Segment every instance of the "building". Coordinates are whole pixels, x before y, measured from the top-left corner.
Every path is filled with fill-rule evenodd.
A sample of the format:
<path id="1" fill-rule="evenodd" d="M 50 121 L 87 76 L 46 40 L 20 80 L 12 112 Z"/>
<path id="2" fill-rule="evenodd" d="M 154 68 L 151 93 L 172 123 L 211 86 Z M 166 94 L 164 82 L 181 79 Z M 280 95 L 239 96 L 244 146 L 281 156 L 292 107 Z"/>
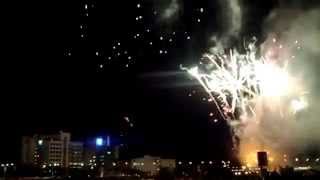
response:
<path id="1" fill-rule="evenodd" d="M 161 168 L 167 168 L 172 170 L 175 169 L 175 165 L 176 163 L 175 159 L 162 159 L 159 157 L 154 157 L 146 155 L 144 157 L 132 159 L 131 165 L 133 169 L 136 169 L 145 173 L 148 175 L 152 176 L 157 175 Z"/>
<path id="2" fill-rule="evenodd" d="M 25 136 L 23 137 L 22 138 L 22 148 L 21 152 L 22 162 L 24 164 L 34 164 L 36 156 L 36 142 L 33 137 L 29 137 Z"/>
<path id="3" fill-rule="evenodd" d="M 85 163 L 91 167 L 91 168 L 102 167 L 107 169 L 112 167 L 114 162 L 118 160 L 119 158 L 119 150 L 118 146 L 111 144 L 111 140 L 110 136 L 106 136 L 104 137 L 98 137 L 94 139 L 89 139 L 87 145 L 86 143 L 85 152 Z"/>
<path id="4" fill-rule="evenodd" d="M 84 166 L 84 146 L 83 142 L 70 142 L 69 149 L 69 166 L 77 167 Z"/>
<path id="5" fill-rule="evenodd" d="M 58 134 L 42 135 L 37 134 L 30 137 L 26 136 L 22 138 L 22 164 L 29 164 L 39 166 L 44 166 L 48 165 L 57 166 L 68 167 L 70 163 L 83 163 L 83 144 L 79 142 L 70 142 L 71 134 L 66 132 L 60 131 Z"/>

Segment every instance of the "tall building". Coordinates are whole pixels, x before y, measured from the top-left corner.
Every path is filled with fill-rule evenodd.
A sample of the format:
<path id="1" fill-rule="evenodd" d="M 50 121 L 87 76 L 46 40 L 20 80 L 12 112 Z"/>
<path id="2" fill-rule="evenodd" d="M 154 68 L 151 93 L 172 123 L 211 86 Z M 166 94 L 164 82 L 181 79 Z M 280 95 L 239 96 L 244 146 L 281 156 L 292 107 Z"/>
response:
<path id="1" fill-rule="evenodd" d="M 74 166 L 84 166 L 84 146 L 83 142 L 70 142 L 69 149 L 69 165 Z"/>
<path id="2" fill-rule="evenodd" d="M 105 174 L 111 172 L 110 169 L 114 168 L 116 162 L 119 158 L 119 150 L 118 146 L 112 143 L 111 142 L 111 137 L 109 136 L 100 136 L 102 137 L 93 138 L 89 138 L 86 144 L 85 151 L 85 162 L 91 170 L 96 169 L 100 177 L 104 177 Z"/>
<path id="3" fill-rule="evenodd" d="M 44 135 L 40 135 L 36 134 L 31 137 L 26 136 L 22 138 L 22 163 L 26 164 L 30 164 L 40 166 L 49 165 L 67 167 L 74 161 L 77 163 L 83 163 L 83 144 L 78 142 L 70 142 L 71 134 L 69 133 L 60 131 L 58 134 Z"/>
<path id="4" fill-rule="evenodd" d="M 24 164 L 34 164 L 36 156 L 37 156 L 35 152 L 36 152 L 36 142 L 33 137 L 29 137 L 26 136 L 22 137 L 22 148 L 21 152 L 22 162 Z"/>

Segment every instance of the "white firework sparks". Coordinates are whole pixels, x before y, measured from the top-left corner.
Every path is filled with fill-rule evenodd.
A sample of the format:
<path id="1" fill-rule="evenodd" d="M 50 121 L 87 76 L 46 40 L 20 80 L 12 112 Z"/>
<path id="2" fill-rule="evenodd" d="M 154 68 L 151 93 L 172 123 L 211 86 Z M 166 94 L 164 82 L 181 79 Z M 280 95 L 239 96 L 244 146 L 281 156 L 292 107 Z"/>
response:
<path id="1" fill-rule="evenodd" d="M 238 108 L 242 114 L 248 112 L 248 110 L 253 113 L 254 105 L 253 101 L 259 97 L 270 97 L 270 98 L 286 96 L 290 93 L 290 87 L 292 84 L 291 79 L 287 71 L 286 65 L 281 66 L 273 59 L 263 56 L 257 57 L 258 52 L 254 41 L 248 45 L 244 54 L 240 54 L 235 50 L 230 50 L 228 54 L 204 54 L 201 65 L 189 68 L 181 67 L 184 71 L 185 70 L 196 79 L 198 80 L 205 90 L 218 106 L 222 116 L 227 120 L 231 120 L 238 119 L 233 115 Z"/>
<path id="2" fill-rule="evenodd" d="M 202 59 L 200 65 L 190 68 L 180 67 L 185 70 L 197 80 L 208 94 L 217 107 L 222 117 L 231 125 L 234 135 L 242 140 L 249 139 L 256 144 L 265 144 L 265 137 L 264 133 L 269 130 L 260 130 L 265 128 L 265 122 L 260 126 L 260 121 L 265 121 L 266 114 L 274 114 L 274 119 L 269 119 L 269 124 L 277 119 L 282 119 L 286 124 L 288 119 L 292 119 L 293 115 L 303 110 L 308 104 L 305 98 L 301 97 L 306 93 L 299 87 L 302 83 L 298 83 L 297 79 L 289 74 L 288 67 L 289 59 L 284 58 L 284 56 L 277 56 L 276 53 L 282 53 L 286 50 L 283 45 L 274 47 L 277 41 L 273 38 L 273 44 L 263 55 L 255 45 L 256 39 L 246 46 L 244 53 L 240 53 L 236 50 L 231 50 L 227 53 L 223 53 L 205 54 Z M 234 148 L 238 149 L 237 142 L 234 142 Z M 239 152 L 246 155 L 249 152 Z M 246 151 L 248 146 L 241 151 Z M 252 141 L 252 137 L 257 139 Z M 269 125 L 270 128 L 274 125 Z M 245 145 L 239 144 L 243 147 Z M 260 145 L 254 146 L 255 148 Z"/>

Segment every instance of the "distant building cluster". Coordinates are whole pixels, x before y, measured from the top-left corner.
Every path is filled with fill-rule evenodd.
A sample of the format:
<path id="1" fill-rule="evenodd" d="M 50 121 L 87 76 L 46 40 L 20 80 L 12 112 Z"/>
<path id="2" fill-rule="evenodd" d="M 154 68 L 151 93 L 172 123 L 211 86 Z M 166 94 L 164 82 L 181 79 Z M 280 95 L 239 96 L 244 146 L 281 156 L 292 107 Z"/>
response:
<path id="1" fill-rule="evenodd" d="M 111 143 L 111 136 L 104 136 L 96 137 L 84 142 L 76 141 L 72 141 L 70 133 L 61 131 L 59 133 L 53 134 L 35 134 L 31 136 L 22 136 L 22 156 L 21 163 L 28 166 L 40 168 L 53 175 L 54 173 L 54 169 L 63 169 L 68 168 L 85 169 L 93 171 L 97 175 L 101 177 L 105 176 L 105 173 L 115 169 L 129 169 L 134 171 L 141 172 L 149 176 L 153 176 L 159 173 L 160 169 L 163 168 L 174 170 L 176 166 L 176 159 L 166 159 L 146 155 L 142 157 L 124 160 L 120 160 L 120 149 L 123 144 L 118 145 Z"/>
<path id="2" fill-rule="evenodd" d="M 69 167 L 74 167 L 93 166 L 103 165 L 118 159 L 118 152 L 116 146 L 111 146 L 110 140 L 110 136 L 96 138 L 93 143 L 87 143 L 75 141 L 71 141 L 71 134 L 67 132 L 60 132 L 56 134 L 44 135 L 36 134 L 32 136 L 26 136 L 22 137 L 22 163 L 28 165 L 38 166 L 44 168 L 48 166 Z"/>
<path id="3" fill-rule="evenodd" d="M 162 159 L 159 157 L 154 157 L 146 155 L 146 156 L 139 158 L 132 159 L 132 167 L 145 173 L 146 173 L 151 176 L 158 174 L 161 168 L 167 168 L 171 170 L 174 170 L 176 167 L 176 160 L 174 159 Z"/>
<path id="4" fill-rule="evenodd" d="M 22 137 L 22 165 L 30 166 L 41 170 L 39 175 L 48 176 L 56 176 L 68 174 L 70 169 L 78 171 L 85 171 L 88 177 L 126 176 L 149 177 L 154 177 L 159 175 L 174 174 L 181 177 L 204 176 L 216 171 L 226 172 L 235 176 L 258 176 L 261 174 L 269 175 L 269 169 L 267 152 L 257 152 L 257 158 L 258 166 L 245 166 L 238 164 L 234 164 L 230 161 L 218 160 L 184 160 L 168 159 L 160 157 L 146 155 L 133 158 L 121 158 L 120 149 L 124 146 L 123 142 L 111 143 L 111 136 L 108 135 L 90 138 L 86 141 L 72 141 L 70 133 L 61 131 L 59 133 L 53 134 L 35 134 L 31 136 L 26 136 Z M 320 165 L 319 158 L 307 158 L 303 161 L 296 157 L 292 168 L 281 168 L 282 173 L 287 173 L 287 169 L 291 171 L 289 173 L 318 169 Z M 1 164 L 0 174 L 14 174 L 16 168 L 16 164 L 10 162 L 6 162 Z M 287 154 L 283 157 L 287 158 Z"/>

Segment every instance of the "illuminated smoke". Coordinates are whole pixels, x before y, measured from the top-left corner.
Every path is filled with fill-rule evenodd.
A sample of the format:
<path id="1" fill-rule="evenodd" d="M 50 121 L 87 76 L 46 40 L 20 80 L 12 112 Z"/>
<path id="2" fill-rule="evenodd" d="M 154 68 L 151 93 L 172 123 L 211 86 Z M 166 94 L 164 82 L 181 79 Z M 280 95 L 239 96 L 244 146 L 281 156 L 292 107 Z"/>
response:
<path id="1" fill-rule="evenodd" d="M 162 16 L 163 19 L 170 19 L 174 17 L 178 12 L 180 8 L 178 1 L 179 0 L 171 0 L 170 4 L 169 5 L 166 9 L 164 9 Z"/>
<path id="2" fill-rule="evenodd" d="M 212 99 L 212 103 L 218 107 L 221 115 L 231 126 L 234 136 L 234 147 L 237 148 L 241 162 L 256 165 L 256 151 L 265 150 L 269 152 L 270 162 L 277 164 L 289 163 L 295 154 L 308 153 L 309 147 L 320 150 L 320 129 L 318 105 L 320 101 L 320 82 L 319 78 L 320 72 L 320 24 L 320 10 L 312 8 L 307 10 L 298 6 L 287 8 L 282 4 L 280 8 L 271 12 L 264 24 L 264 32 L 267 36 L 266 40 L 260 45 L 255 46 L 254 41 L 245 45 L 245 52 L 234 49 L 226 51 L 231 45 L 225 42 L 232 36 L 238 36 L 241 29 L 241 7 L 238 1 L 221 1 L 224 9 L 230 9 L 225 12 L 225 33 L 221 36 L 215 36 L 210 39 L 216 43 L 203 57 L 199 66 L 188 68 L 182 67 L 200 83 Z M 235 140 L 239 138 L 240 144 L 236 144 Z"/>
<path id="3" fill-rule="evenodd" d="M 242 17 L 241 9 L 240 5 L 239 0 L 228 0 L 226 1 L 224 0 L 221 2 L 226 3 L 227 9 L 228 10 L 224 13 L 229 13 L 225 16 L 228 16 L 229 21 L 227 35 L 235 36 L 239 36 L 238 35 L 241 29 Z"/>
<path id="4" fill-rule="evenodd" d="M 158 18 L 159 23 L 163 23 L 168 24 L 172 23 L 179 19 L 180 15 L 182 14 L 183 8 L 183 1 L 181 0 L 150 0 L 154 5 L 155 9 L 154 13 Z"/>

